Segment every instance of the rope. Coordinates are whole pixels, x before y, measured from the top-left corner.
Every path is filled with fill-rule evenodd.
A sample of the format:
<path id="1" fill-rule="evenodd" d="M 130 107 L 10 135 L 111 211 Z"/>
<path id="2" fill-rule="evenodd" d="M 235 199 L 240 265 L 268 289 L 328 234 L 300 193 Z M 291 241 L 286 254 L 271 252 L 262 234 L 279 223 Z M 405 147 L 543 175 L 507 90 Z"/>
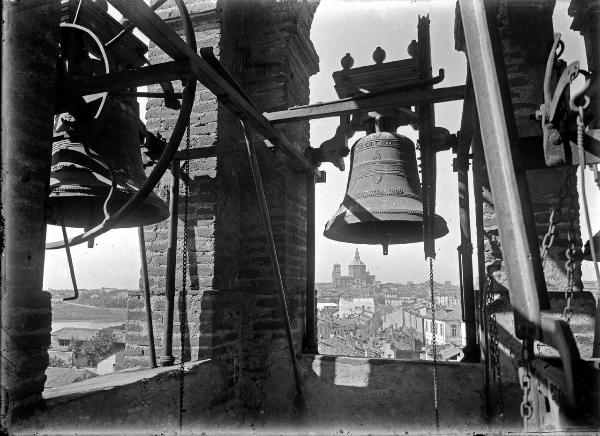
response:
<path id="1" fill-rule="evenodd" d="M 596 280 L 597 289 L 600 289 L 600 273 L 598 267 L 594 240 L 590 221 L 585 184 L 585 154 L 583 144 L 583 130 L 584 126 L 583 119 L 583 107 L 580 105 L 577 121 L 577 143 L 580 168 L 580 180 L 582 197 L 582 201 L 584 209 L 586 225 L 589 236 L 590 248 L 593 261 Z"/>

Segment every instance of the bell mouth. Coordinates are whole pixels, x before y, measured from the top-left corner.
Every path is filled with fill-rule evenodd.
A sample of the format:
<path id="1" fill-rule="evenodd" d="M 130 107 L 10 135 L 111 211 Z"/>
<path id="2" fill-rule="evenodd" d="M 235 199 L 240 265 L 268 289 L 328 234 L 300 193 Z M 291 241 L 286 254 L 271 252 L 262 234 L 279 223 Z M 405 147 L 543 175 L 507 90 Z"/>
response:
<path id="1" fill-rule="evenodd" d="M 54 192 L 49 200 L 51 212 L 47 223 L 69 227 L 89 229 L 99 225 L 105 218 L 103 207 L 105 200 L 108 196 L 109 191 L 96 189 L 93 195 L 82 195 L 82 191 L 74 192 L 63 190 L 59 193 Z M 169 212 L 165 203 L 152 191 L 145 200 L 114 226 L 114 228 L 125 228 L 151 225 L 162 221 L 168 218 Z M 109 214 L 113 215 L 132 198 L 132 193 L 117 191 L 110 203 Z"/>
<path id="2" fill-rule="evenodd" d="M 330 239 L 341 242 L 360 244 L 380 245 L 405 244 L 423 242 L 423 219 L 421 214 L 409 214 L 388 216 L 384 215 L 375 217 L 372 215 L 369 221 L 362 221 L 354 215 L 341 213 L 335 216 L 326 226 L 323 235 Z M 440 215 L 435 215 L 435 227 L 434 238 L 441 238 L 450 232 L 445 221 Z"/>

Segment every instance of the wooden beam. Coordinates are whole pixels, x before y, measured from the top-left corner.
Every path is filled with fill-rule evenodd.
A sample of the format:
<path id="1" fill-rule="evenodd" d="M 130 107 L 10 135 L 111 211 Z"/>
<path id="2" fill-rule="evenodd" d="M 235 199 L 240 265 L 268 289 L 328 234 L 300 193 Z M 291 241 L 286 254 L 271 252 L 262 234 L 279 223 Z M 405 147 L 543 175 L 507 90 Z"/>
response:
<path id="1" fill-rule="evenodd" d="M 190 75 L 189 70 L 189 62 L 185 60 L 164 63 L 131 70 L 120 71 L 103 75 L 80 79 L 59 83 L 57 87 L 57 93 L 59 101 L 59 107 L 69 99 L 77 96 L 93 94 L 108 91 L 115 91 L 163 82 L 169 82 L 173 80 L 180 80 Z"/>
<path id="2" fill-rule="evenodd" d="M 419 90 L 405 91 L 381 95 L 371 96 L 367 94 L 363 96 L 304 106 L 276 112 L 264 113 L 265 118 L 273 124 L 277 124 L 305 120 L 338 116 L 360 111 L 405 107 L 412 106 L 423 103 L 438 103 L 464 99 L 465 85 L 428 90 Z"/>
<path id="3" fill-rule="evenodd" d="M 281 147 L 282 151 L 291 158 L 299 168 L 313 171 L 318 174 L 311 161 L 291 143 L 256 109 L 251 101 L 246 98 L 211 66 L 204 60 L 175 33 L 168 24 L 164 22 L 145 4 L 139 0 L 108 0 L 111 4 L 159 47 L 175 60 L 189 59 L 192 73 L 198 80 L 220 99 L 220 101 L 234 113 L 246 117 L 248 122 L 262 135 L 268 140 Z"/>

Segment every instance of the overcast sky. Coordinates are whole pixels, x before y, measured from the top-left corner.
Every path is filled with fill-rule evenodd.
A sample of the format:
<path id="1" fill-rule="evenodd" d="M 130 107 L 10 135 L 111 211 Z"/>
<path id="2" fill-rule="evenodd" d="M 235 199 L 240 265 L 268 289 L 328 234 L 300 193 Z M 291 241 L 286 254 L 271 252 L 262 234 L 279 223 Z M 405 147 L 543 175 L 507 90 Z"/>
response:
<path id="1" fill-rule="evenodd" d="M 466 64 L 463 53 L 454 51 L 453 27 L 454 23 L 454 2 L 449 0 L 438 1 L 384 0 L 322 0 L 314 18 L 311 37 L 320 58 L 320 72 L 311 78 L 311 102 L 334 100 L 337 96 L 333 87 L 332 72 L 341 69 L 340 60 L 348 51 L 355 60 L 354 67 L 372 64 L 372 52 L 379 45 L 387 52 L 386 62 L 408 58 L 406 48 L 412 39 L 417 39 L 417 20 L 419 15 L 429 15 L 431 22 L 432 61 L 434 73 L 440 68 L 445 68 L 446 78 L 438 87 L 463 84 L 466 76 Z M 327 183 L 316 185 L 316 281 L 330 282 L 333 263 L 340 263 L 344 275 L 357 247 L 372 274 L 384 282 L 424 281 L 428 279 L 428 265 L 423 256 L 422 243 L 390 246 L 389 255 L 383 257 L 381 246 L 353 245 L 328 240 L 321 235 L 325 224 L 338 208 L 345 192 L 349 163 L 347 158 L 345 173 L 329 164 L 324 164 L 321 169 L 327 171 Z M 140 263 L 136 229 L 122 229 L 97 238 L 94 249 L 87 249 L 85 244 L 73 248 L 72 253 L 79 286 L 85 288 L 102 287 L 138 288 Z M 448 235 L 436 241 L 435 280 L 458 282 L 457 247 L 459 243 L 456 175 L 452 171 L 452 155 L 448 152 L 438 154 L 437 213 L 445 219 L 450 230 Z M 571 20 L 565 15 L 568 2 L 558 0 L 554 30 L 562 32 L 568 48 L 563 56 L 568 61 L 578 59 L 586 66 L 582 39 L 568 29 Z M 64 250 L 47 251 L 44 288 L 71 288 Z M 447 128 L 453 134 L 459 129 L 462 101 L 435 105 L 436 125 Z M 316 147 L 334 134 L 338 118 L 311 121 L 311 146 Z M 600 204 L 598 192 L 589 171 L 588 182 L 588 199 L 594 206 Z M 60 229 L 49 225 L 48 240 L 60 239 Z M 415 140 L 419 134 L 410 128 L 402 128 L 399 132 Z M 586 279 L 592 279 L 590 262 L 585 262 L 584 273 Z M 349 143 L 356 141 L 365 132 L 359 132 Z M 70 234 L 79 233 L 79 229 L 71 229 Z M 587 232 L 583 230 L 583 241 L 587 240 Z M 600 221 L 593 228 L 598 230 Z M 595 216 L 600 215 L 595 207 Z"/>

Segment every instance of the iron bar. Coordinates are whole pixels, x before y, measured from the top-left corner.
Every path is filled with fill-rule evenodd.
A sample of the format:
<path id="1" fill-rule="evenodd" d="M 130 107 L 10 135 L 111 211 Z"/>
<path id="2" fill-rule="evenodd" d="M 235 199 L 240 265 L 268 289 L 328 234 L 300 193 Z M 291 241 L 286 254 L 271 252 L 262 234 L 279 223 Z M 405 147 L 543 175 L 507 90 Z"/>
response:
<path id="1" fill-rule="evenodd" d="M 469 163 L 468 148 L 465 152 L 461 151 L 457 154 L 458 166 L 457 176 L 458 182 L 459 208 L 460 230 L 461 242 L 459 250 L 462 268 L 461 272 L 462 294 L 461 294 L 464 311 L 463 318 L 465 323 L 466 337 L 466 344 L 463 361 L 471 362 L 475 362 L 479 361 L 477 347 L 475 316 L 474 287 L 473 279 L 472 248 L 470 221 L 469 192 L 468 171 Z"/>
<path id="2" fill-rule="evenodd" d="M 471 234 L 470 211 L 469 203 L 470 199 L 468 174 L 470 157 L 469 152 L 473 136 L 475 105 L 471 77 L 468 73 L 466 83 L 466 90 L 456 154 L 456 164 L 458 187 L 461 242 L 459 249 L 461 293 L 461 299 L 463 311 L 463 318 L 466 328 L 466 346 L 463 350 L 464 354 L 463 361 L 474 362 L 479 362 L 479 353 L 477 349 L 477 341 L 476 314 L 473 275 L 472 254 L 473 248 Z"/>
<path id="3" fill-rule="evenodd" d="M 119 71 L 81 79 L 76 79 L 58 84 L 57 95 L 60 98 L 58 102 L 59 107 L 58 110 L 76 96 L 93 94 L 105 91 L 114 91 L 125 90 L 131 88 L 176 80 L 181 80 L 189 76 L 189 61 L 185 60 L 178 60 L 129 70 Z"/>
<path id="4" fill-rule="evenodd" d="M 69 270 L 74 292 L 74 296 L 68 297 L 63 298 L 63 301 L 67 301 L 74 300 L 78 299 L 79 296 L 74 269 L 71 255 L 70 248 L 68 244 L 68 238 L 65 225 L 61 225 L 62 233 L 65 244 L 65 248 L 68 264 Z"/>
<path id="5" fill-rule="evenodd" d="M 425 258 L 435 258 L 435 215 L 436 193 L 436 177 L 437 173 L 436 162 L 436 153 L 432 141 L 432 133 L 435 126 L 435 115 L 433 103 L 420 103 L 417 108 L 419 123 L 419 138 L 422 175 L 421 198 L 423 206 L 423 238 Z M 429 27 L 430 21 L 428 16 L 418 18 L 418 47 L 417 52 L 419 79 L 424 80 L 432 78 L 430 34 Z M 431 84 L 424 89 L 434 89 Z"/>
<path id="6" fill-rule="evenodd" d="M 172 97 L 178 99 L 182 99 L 182 93 L 176 93 L 154 92 L 120 92 L 112 95 L 116 96 L 120 96 L 148 98 L 163 98 L 168 97 L 166 98 Z"/>
<path id="7" fill-rule="evenodd" d="M 142 275 L 144 292 L 144 299 L 149 343 L 151 368 L 157 368 L 155 345 L 153 327 L 152 311 L 151 307 L 149 279 L 147 261 L 144 231 L 143 225 L 138 228 Z"/>
<path id="8" fill-rule="evenodd" d="M 473 114 L 473 131 L 472 142 L 473 164 L 473 182 L 475 213 L 478 281 L 479 311 L 479 331 L 480 359 L 482 363 L 484 382 L 485 412 L 488 417 L 491 408 L 490 399 L 490 374 L 488 362 L 489 362 L 489 338 L 487 325 L 486 294 L 486 279 L 485 258 L 483 204 L 483 193 L 485 172 L 485 161 L 478 119 L 476 110 Z"/>
<path id="9" fill-rule="evenodd" d="M 176 252 L 177 242 L 178 209 L 179 199 L 179 163 L 175 160 L 171 166 L 171 183 L 169 203 L 169 228 L 167 254 L 165 294 L 167 303 L 163 339 L 163 350 L 159 362 L 161 366 L 166 366 L 173 365 L 175 361 L 172 350 L 174 309 L 175 289 Z"/>
<path id="10" fill-rule="evenodd" d="M 302 394 L 301 384 L 296 355 L 288 312 L 284 287 L 275 244 L 272 231 L 267 202 L 263 187 L 262 180 L 249 128 L 246 124 L 243 119 L 239 119 L 242 125 L 251 171 L 255 186 L 267 237 L 269 248 L 269 252 L 273 268 L 281 306 L 281 310 L 286 334 L 295 381 L 297 393 Z"/>
<path id="11" fill-rule="evenodd" d="M 381 94 L 368 94 L 327 102 L 293 108 L 281 111 L 267 113 L 263 114 L 272 124 L 276 124 L 346 115 L 359 111 L 405 107 L 409 107 L 422 103 L 439 103 L 464 99 L 465 85 L 456 86 L 434 89 L 422 89 L 406 90 Z"/>
<path id="12" fill-rule="evenodd" d="M 515 315 L 516 336 L 520 338 L 531 337 L 540 338 L 540 306 L 536 286 L 536 278 L 531 262 L 531 249 L 525 225 L 517 181 L 514 168 L 507 128 L 489 34 L 484 7 L 480 0 L 459 0 L 469 60 L 469 64 L 473 81 L 486 162 L 490 163 L 487 167 L 495 203 L 500 236 L 503 243 L 503 257 L 510 285 L 511 301 Z"/>
<path id="13" fill-rule="evenodd" d="M 306 178 L 307 196 L 307 202 L 306 206 L 307 214 L 306 238 L 307 262 L 306 285 L 306 322 L 304 346 L 304 351 L 308 353 L 317 354 L 318 350 L 317 323 L 317 302 L 315 286 L 315 178 L 313 174 L 309 173 Z"/>
<path id="14" fill-rule="evenodd" d="M 108 49 L 115 44 L 122 38 L 135 29 L 135 27 L 132 23 L 128 23 L 123 30 L 122 30 L 114 37 L 105 44 L 105 48 Z M 150 7 L 151 10 L 155 11 L 168 0 L 156 0 Z"/>

